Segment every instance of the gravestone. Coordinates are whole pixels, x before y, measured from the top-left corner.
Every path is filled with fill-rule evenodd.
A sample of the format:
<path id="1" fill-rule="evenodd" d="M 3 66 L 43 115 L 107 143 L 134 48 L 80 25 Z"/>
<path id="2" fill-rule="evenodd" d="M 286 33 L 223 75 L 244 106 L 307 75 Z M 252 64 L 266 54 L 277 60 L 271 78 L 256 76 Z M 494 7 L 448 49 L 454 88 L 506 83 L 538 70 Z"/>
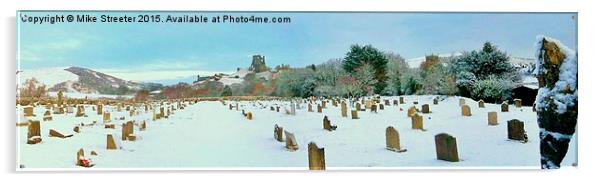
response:
<path id="1" fill-rule="evenodd" d="M 76 156 L 76 162 L 77 160 L 76 165 L 79 166 L 86 167 L 89 165 L 84 164 L 83 160 L 84 161 L 85 160 L 84 151 L 82 148 L 80 148 L 77 153 Z"/>
<path id="2" fill-rule="evenodd" d="M 310 103 L 308 103 L 308 112 L 313 112 L 312 104 Z"/>
<path id="3" fill-rule="evenodd" d="M 308 149 L 309 169 L 312 170 L 325 170 L 325 161 L 324 148 L 318 148 L 316 144 L 314 142 L 310 142 L 308 145 Z"/>
<path id="4" fill-rule="evenodd" d="M 323 129 L 330 131 L 332 131 L 336 130 L 337 126 L 335 126 L 331 125 L 331 123 L 327 116 L 324 116 L 323 121 Z"/>
<path id="5" fill-rule="evenodd" d="M 433 104 L 436 105 L 438 105 L 439 99 L 438 98 L 434 98 L 433 100 Z"/>
<path id="6" fill-rule="evenodd" d="M 380 110 L 384 110 L 384 104 L 379 104 L 379 108 Z"/>
<path id="7" fill-rule="evenodd" d="M 248 120 L 252 120 L 253 118 L 253 114 L 251 112 L 247 112 L 249 113 L 246 113 L 246 117 Z"/>
<path id="8" fill-rule="evenodd" d="M 464 98 L 460 98 L 459 101 L 459 106 L 461 106 L 465 105 L 465 101 L 466 102 Z"/>
<path id="9" fill-rule="evenodd" d="M 77 133 L 80 133 L 80 127 L 78 126 L 74 126 L 73 131 Z"/>
<path id="10" fill-rule="evenodd" d="M 522 107 L 522 100 L 520 99 L 514 99 L 514 103 L 515 107 L 519 108 Z"/>
<path id="11" fill-rule="evenodd" d="M 397 100 L 393 100 L 393 105 L 396 106 L 398 105 L 398 101 Z"/>
<path id="12" fill-rule="evenodd" d="M 322 108 L 320 104 L 318 104 L 317 107 L 317 111 L 318 113 L 322 113 Z"/>
<path id="13" fill-rule="evenodd" d="M 133 134 L 133 129 L 134 125 L 133 121 L 129 121 L 123 124 L 122 125 L 122 138 L 121 136 L 122 141 L 128 140 L 128 137 L 131 135 L 129 134 Z"/>
<path id="14" fill-rule="evenodd" d="M 410 106 L 410 108 L 408 108 L 407 115 L 407 117 L 412 117 L 415 113 L 416 115 L 417 109 L 414 107 L 416 106 Z"/>
<path id="15" fill-rule="evenodd" d="M 35 115 L 33 113 L 33 108 L 32 106 L 28 106 L 23 108 L 25 118 L 26 117 L 34 117 Z"/>
<path id="16" fill-rule="evenodd" d="M 471 111 L 469 106 L 467 105 L 463 105 L 461 108 L 462 117 L 463 116 L 471 116 Z"/>
<path id="17" fill-rule="evenodd" d="M 521 121 L 516 119 L 514 119 L 507 121 L 508 139 L 515 140 L 524 141 L 522 142 L 527 142 L 527 136 L 524 129 L 524 122 Z"/>
<path id="18" fill-rule="evenodd" d="M 42 141 L 40 129 L 40 122 L 38 121 L 29 121 L 28 130 L 27 140 L 27 144 L 36 144 L 41 142 Z"/>
<path id="19" fill-rule="evenodd" d="M 52 116 L 49 110 L 48 110 L 46 111 L 45 112 L 43 117 L 43 121 L 52 121 Z"/>
<path id="20" fill-rule="evenodd" d="M 322 100 L 321 104 L 322 108 L 326 108 L 326 101 L 324 100 Z"/>
<path id="21" fill-rule="evenodd" d="M 412 123 L 412 129 L 415 129 L 424 130 L 423 125 L 423 117 L 418 114 L 414 114 L 411 119 Z"/>
<path id="22" fill-rule="evenodd" d="M 83 105 L 78 105 L 77 107 L 77 111 L 75 117 L 81 117 L 85 116 L 85 110 Z"/>
<path id="23" fill-rule="evenodd" d="M 278 142 L 282 142 L 284 141 L 283 136 L 283 127 L 280 127 L 276 124 L 274 127 L 274 137 Z"/>
<path id="24" fill-rule="evenodd" d="M 437 159 L 452 162 L 459 162 L 459 158 L 458 155 L 456 138 L 445 133 L 442 133 L 435 136 L 436 148 Z"/>
<path id="25" fill-rule="evenodd" d="M 111 123 L 106 123 L 104 126 L 105 129 L 115 129 L 115 124 Z"/>
<path id="26" fill-rule="evenodd" d="M 347 117 L 347 106 L 345 102 L 342 102 L 341 105 L 341 113 L 342 117 Z"/>
<path id="27" fill-rule="evenodd" d="M 361 104 L 360 103 L 356 103 L 355 105 L 355 109 L 356 111 L 360 111 L 361 109 Z"/>
<path id="28" fill-rule="evenodd" d="M 478 107 L 481 108 L 485 108 L 485 104 L 483 100 L 479 100 L 478 103 Z"/>
<path id="29" fill-rule="evenodd" d="M 508 108 L 508 104 L 505 102 L 504 101 L 501 105 L 501 112 L 508 112 L 509 111 Z"/>
<path id="30" fill-rule="evenodd" d="M 49 136 L 52 137 L 65 138 L 73 136 L 74 135 L 65 135 L 55 130 L 51 129 L 49 131 Z"/>
<path id="31" fill-rule="evenodd" d="M 497 112 L 488 112 L 488 125 L 493 126 L 498 125 L 497 118 Z"/>
<path id="32" fill-rule="evenodd" d="M 400 104 L 404 104 L 405 102 L 404 103 L 404 99 L 405 98 L 401 97 L 399 99 Z"/>
<path id="33" fill-rule="evenodd" d="M 97 107 L 96 112 L 97 110 L 97 115 L 99 115 L 103 114 L 103 105 L 102 104 L 98 104 Z"/>
<path id="34" fill-rule="evenodd" d="M 359 119 L 358 115 L 358 111 L 357 110 L 353 110 L 351 111 L 352 119 Z"/>
<path id="35" fill-rule="evenodd" d="M 62 105 L 63 103 L 63 95 L 62 91 L 59 91 L 57 94 L 57 105 Z"/>
<path id="36" fill-rule="evenodd" d="M 298 150 L 298 146 L 295 138 L 293 134 L 288 132 L 289 131 L 284 131 L 286 138 L 286 149 L 287 149 L 292 152 Z"/>
<path id="37" fill-rule="evenodd" d="M 384 103 L 386 106 L 390 106 L 390 102 L 387 98 L 385 101 L 384 99 Z"/>
<path id="38" fill-rule="evenodd" d="M 422 107 L 421 112 L 424 113 L 430 113 L 429 105 L 427 104 L 426 104 L 422 105 Z"/>
<path id="39" fill-rule="evenodd" d="M 163 118 L 167 115 L 165 115 L 165 111 L 164 107 L 160 107 L 159 117 L 157 119 Z"/>
<path id="40" fill-rule="evenodd" d="M 140 131 L 144 131 L 146 128 L 146 123 L 144 120 L 140 123 L 139 128 Z"/>
<path id="41" fill-rule="evenodd" d="M 377 113 L 377 105 L 374 104 L 370 106 L 370 112 L 371 112 Z"/>
<path id="42" fill-rule="evenodd" d="M 105 112 L 104 114 L 103 112 L 103 122 L 106 123 L 107 123 L 111 121 L 110 113 L 109 112 Z"/>
<path id="43" fill-rule="evenodd" d="M 390 126 L 386 128 L 386 149 L 389 150 L 396 152 L 400 152 L 399 153 L 407 151 L 406 149 L 402 149 L 400 145 L 399 133 L 391 126 Z"/>

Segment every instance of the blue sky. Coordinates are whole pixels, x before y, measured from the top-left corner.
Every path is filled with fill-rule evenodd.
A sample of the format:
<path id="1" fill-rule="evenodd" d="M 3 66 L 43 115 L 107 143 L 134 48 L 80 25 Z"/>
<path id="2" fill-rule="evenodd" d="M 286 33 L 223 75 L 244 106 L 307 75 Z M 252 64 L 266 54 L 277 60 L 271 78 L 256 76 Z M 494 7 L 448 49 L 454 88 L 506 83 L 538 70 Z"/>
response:
<path id="1" fill-rule="evenodd" d="M 193 75 L 235 71 L 237 67 L 248 67 L 253 54 L 265 55 L 267 64 L 272 67 L 281 64 L 300 66 L 322 63 L 332 58 L 342 58 L 352 44 L 370 44 L 383 51 L 397 53 L 406 58 L 418 57 L 433 53 L 446 53 L 479 49 L 485 41 L 491 41 L 501 49 L 514 56 L 532 58 L 534 41 L 537 35 L 544 35 L 556 38 L 574 50 L 576 46 L 576 21 L 571 17 L 575 14 L 549 14 L 517 13 L 513 14 L 477 13 L 236 13 L 142 12 L 150 15 L 159 14 L 164 18 L 168 15 L 188 15 L 220 16 L 225 14 L 238 15 L 251 15 L 273 17 L 290 17 L 293 22 L 285 24 L 250 24 L 124 23 L 119 24 L 97 23 L 74 23 L 40 24 L 22 23 L 18 14 L 18 69 L 22 70 L 55 67 L 80 66 L 100 71 L 130 80 L 168 83 L 184 79 L 191 79 Z M 95 12 L 91 13 L 43 12 L 20 12 L 29 16 L 92 14 L 99 16 L 104 14 L 117 16 L 124 15 L 136 16 L 140 12 Z"/>

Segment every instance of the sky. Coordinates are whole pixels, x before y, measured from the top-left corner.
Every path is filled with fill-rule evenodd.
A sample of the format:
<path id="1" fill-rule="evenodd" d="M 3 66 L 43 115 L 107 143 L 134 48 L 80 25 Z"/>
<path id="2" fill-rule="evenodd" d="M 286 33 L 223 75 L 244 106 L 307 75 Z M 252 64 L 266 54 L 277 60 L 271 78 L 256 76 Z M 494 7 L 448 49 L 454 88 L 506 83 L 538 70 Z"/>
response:
<path id="1" fill-rule="evenodd" d="M 268 66 L 274 67 L 283 63 L 296 67 L 322 63 L 334 58 L 343 58 L 352 44 L 371 45 L 384 52 L 397 53 L 407 59 L 423 56 L 427 54 L 438 54 L 467 51 L 479 49 L 485 41 L 490 41 L 502 50 L 515 57 L 534 58 L 534 46 L 536 35 L 545 35 L 561 41 L 570 48 L 575 49 L 577 44 L 576 14 L 571 13 L 356 13 L 299 12 L 295 13 L 278 12 L 85 12 L 17 12 L 17 69 L 22 70 L 77 66 L 87 68 L 128 80 L 169 84 L 185 81 L 190 81 L 198 75 L 211 75 L 218 72 L 231 73 L 239 67 L 246 68 L 250 65 L 252 55 L 259 54 L 265 56 Z M 244 23 L 103 23 L 48 23 L 36 24 L 21 21 L 23 17 L 65 15 L 92 15 L 99 18 L 103 15 L 135 17 L 141 15 L 160 15 L 163 21 L 168 16 L 196 15 L 210 17 L 228 15 L 237 16 L 290 17 L 291 23 L 270 23 L 266 24 Z"/>

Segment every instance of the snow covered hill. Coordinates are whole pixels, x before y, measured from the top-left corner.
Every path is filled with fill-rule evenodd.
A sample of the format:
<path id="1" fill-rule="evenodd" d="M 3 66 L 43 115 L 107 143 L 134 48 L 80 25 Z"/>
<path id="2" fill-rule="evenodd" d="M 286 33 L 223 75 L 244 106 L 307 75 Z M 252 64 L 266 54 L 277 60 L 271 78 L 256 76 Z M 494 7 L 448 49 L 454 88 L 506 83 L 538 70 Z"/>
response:
<path id="1" fill-rule="evenodd" d="M 98 94 L 115 94 L 119 89 L 138 90 L 144 87 L 144 84 L 128 81 L 109 75 L 86 68 L 76 67 L 69 67 L 67 68 L 52 68 L 33 70 L 23 70 L 17 73 L 17 81 L 19 88 L 28 79 L 33 78 L 37 79 L 42 84 L 46 85 L 46 88 L 51 92 L 56 92 L 61 91 L 69 93 Z"/>

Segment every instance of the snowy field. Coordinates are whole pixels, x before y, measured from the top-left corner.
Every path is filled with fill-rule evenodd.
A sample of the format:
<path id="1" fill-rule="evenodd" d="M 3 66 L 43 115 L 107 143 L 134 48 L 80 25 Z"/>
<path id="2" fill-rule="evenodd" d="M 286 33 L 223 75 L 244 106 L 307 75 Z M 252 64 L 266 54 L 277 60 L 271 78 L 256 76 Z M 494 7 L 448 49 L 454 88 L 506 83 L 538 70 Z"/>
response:
<path id="1" fill-rule="evenodd" d="M 86 106 L 87 117 L 74 117 L 76 113 L 53 115 L 53 121 L 41 121 L 45 108 L 39 107 L 34 108 L 35 118 L 41 122 L 42 143 L 32 145 L 27 144 L 27 127 L 17 127 L 17 166 L 24 165 L 23 170 L 34 170 L 38 168 L 82 168 L 75 165 L 76 153 L 81 147 L 96 166 L 90 169 L 106 168 L 151 169 L 167 168 L 186 169 L 194 168 L 259 169 L 308 169 L 307 144 L 312 141 L 325 149 L 326 169 L 366 168 L 371 169 L 396 168 L 447 168 L 451 167 L 486 168 L 519 168 L 540 169 L 539 142 L 536 115 L 528 105 L 518 109 L 510 104 L 510 112 L 500 112 L 500 105 L 486 104 L 486 108 L 478 108 L 477 102 L 466 98 L 466 104 L 471 107 L 472 117 L 461 116 L 458 97 L 447 97 L 436 105 L 431 102 L 435 96 L 404 96 L 405 104 L 388 106 L 376 113 L 360 110 L 358 119 L 344 118 L 340 114 L 340 108 L 328 104 L 323 113 L 318 113 L 315 103 L 312 112 L 307 112 L 307 104 L 302 104 L 294 116 L 285 114 L 285 109 L 280 108 L 280 112 L 270 111 L 271 104 L 290 108 L 290 102 L 261 101 L 266 108 L 252 102 L 240 102 L 240 109 L 253 113 L 253 120 L 248 120 L 238 111 L 228 109 L 228 105 L 234 101 L 226 101 L 226 106 L 219 102 L 200 102 L 175 111 L 169 118 L 152 121 L 152 112 L 144 113 L 144 108 L 137 108 L 141 114 L 130 118 L 128 111 L 117 112 L 115 107 L 104 107 L 111 112 L 112 118 L 126 117 L 124 121 L 113 119 L 117 129 L 105 129 L 102 123 L 102 115 L 97 115 L 91 106 Z M 447 162 L 436 159 L 434 135 L 445 132 L 457 138 L 460 162 Z M 411 120 L 405 111 L 417 100 L 419 109 L 422 104 L 429 104 L 432 113 L 423 114 L 425 131 L 411 129 Z M 507 120 L 518 119 L 524 122 L 529 141 L 525 143 L 507 140 Z M 287 131 L 294 133 L 300 150 L 290 152 L 285 149 L 285 143 L 276 141 L 273 136 L 274 124 L 281 126 Z M 135 127 L 134 132 L 138 137 L 137 141 L 121 141 L 121 124 L 129 120 L 146 121 L 147 127 L 144 132 Z M 408 152 L 398 153 L 385 149 L 385 129 L 391 125 L 399 132 L 401 146 Z M 576 162 L 577 154 L 576 139 L 574 136 L 562 166 L 569 166 Z M 322 120 L 325 115 L 339 128 L 331 132 L 322 129 Z M 499 126 L 488 126 L 486 114 L 491 111 L 497 111 Z M 106 150 L 106 134 L 112 134 L 120 150 Z M 54 129 L 64 134 L 74 134 L 73 137 L 62 139 L 48 136 L 49 129 Z M 82 123 L 89 124 L 98 121 L 95 125 L 81 127 L 81 133 L 73 133 L 73 127 Z M 17 106 L 17 116 L 23 121 L 23 107 Z M 92 150 L 97 152 L 98 156 L 89 155 Z M 382 99 L 393 99 L 399 97 L 386 97 Z"/>

